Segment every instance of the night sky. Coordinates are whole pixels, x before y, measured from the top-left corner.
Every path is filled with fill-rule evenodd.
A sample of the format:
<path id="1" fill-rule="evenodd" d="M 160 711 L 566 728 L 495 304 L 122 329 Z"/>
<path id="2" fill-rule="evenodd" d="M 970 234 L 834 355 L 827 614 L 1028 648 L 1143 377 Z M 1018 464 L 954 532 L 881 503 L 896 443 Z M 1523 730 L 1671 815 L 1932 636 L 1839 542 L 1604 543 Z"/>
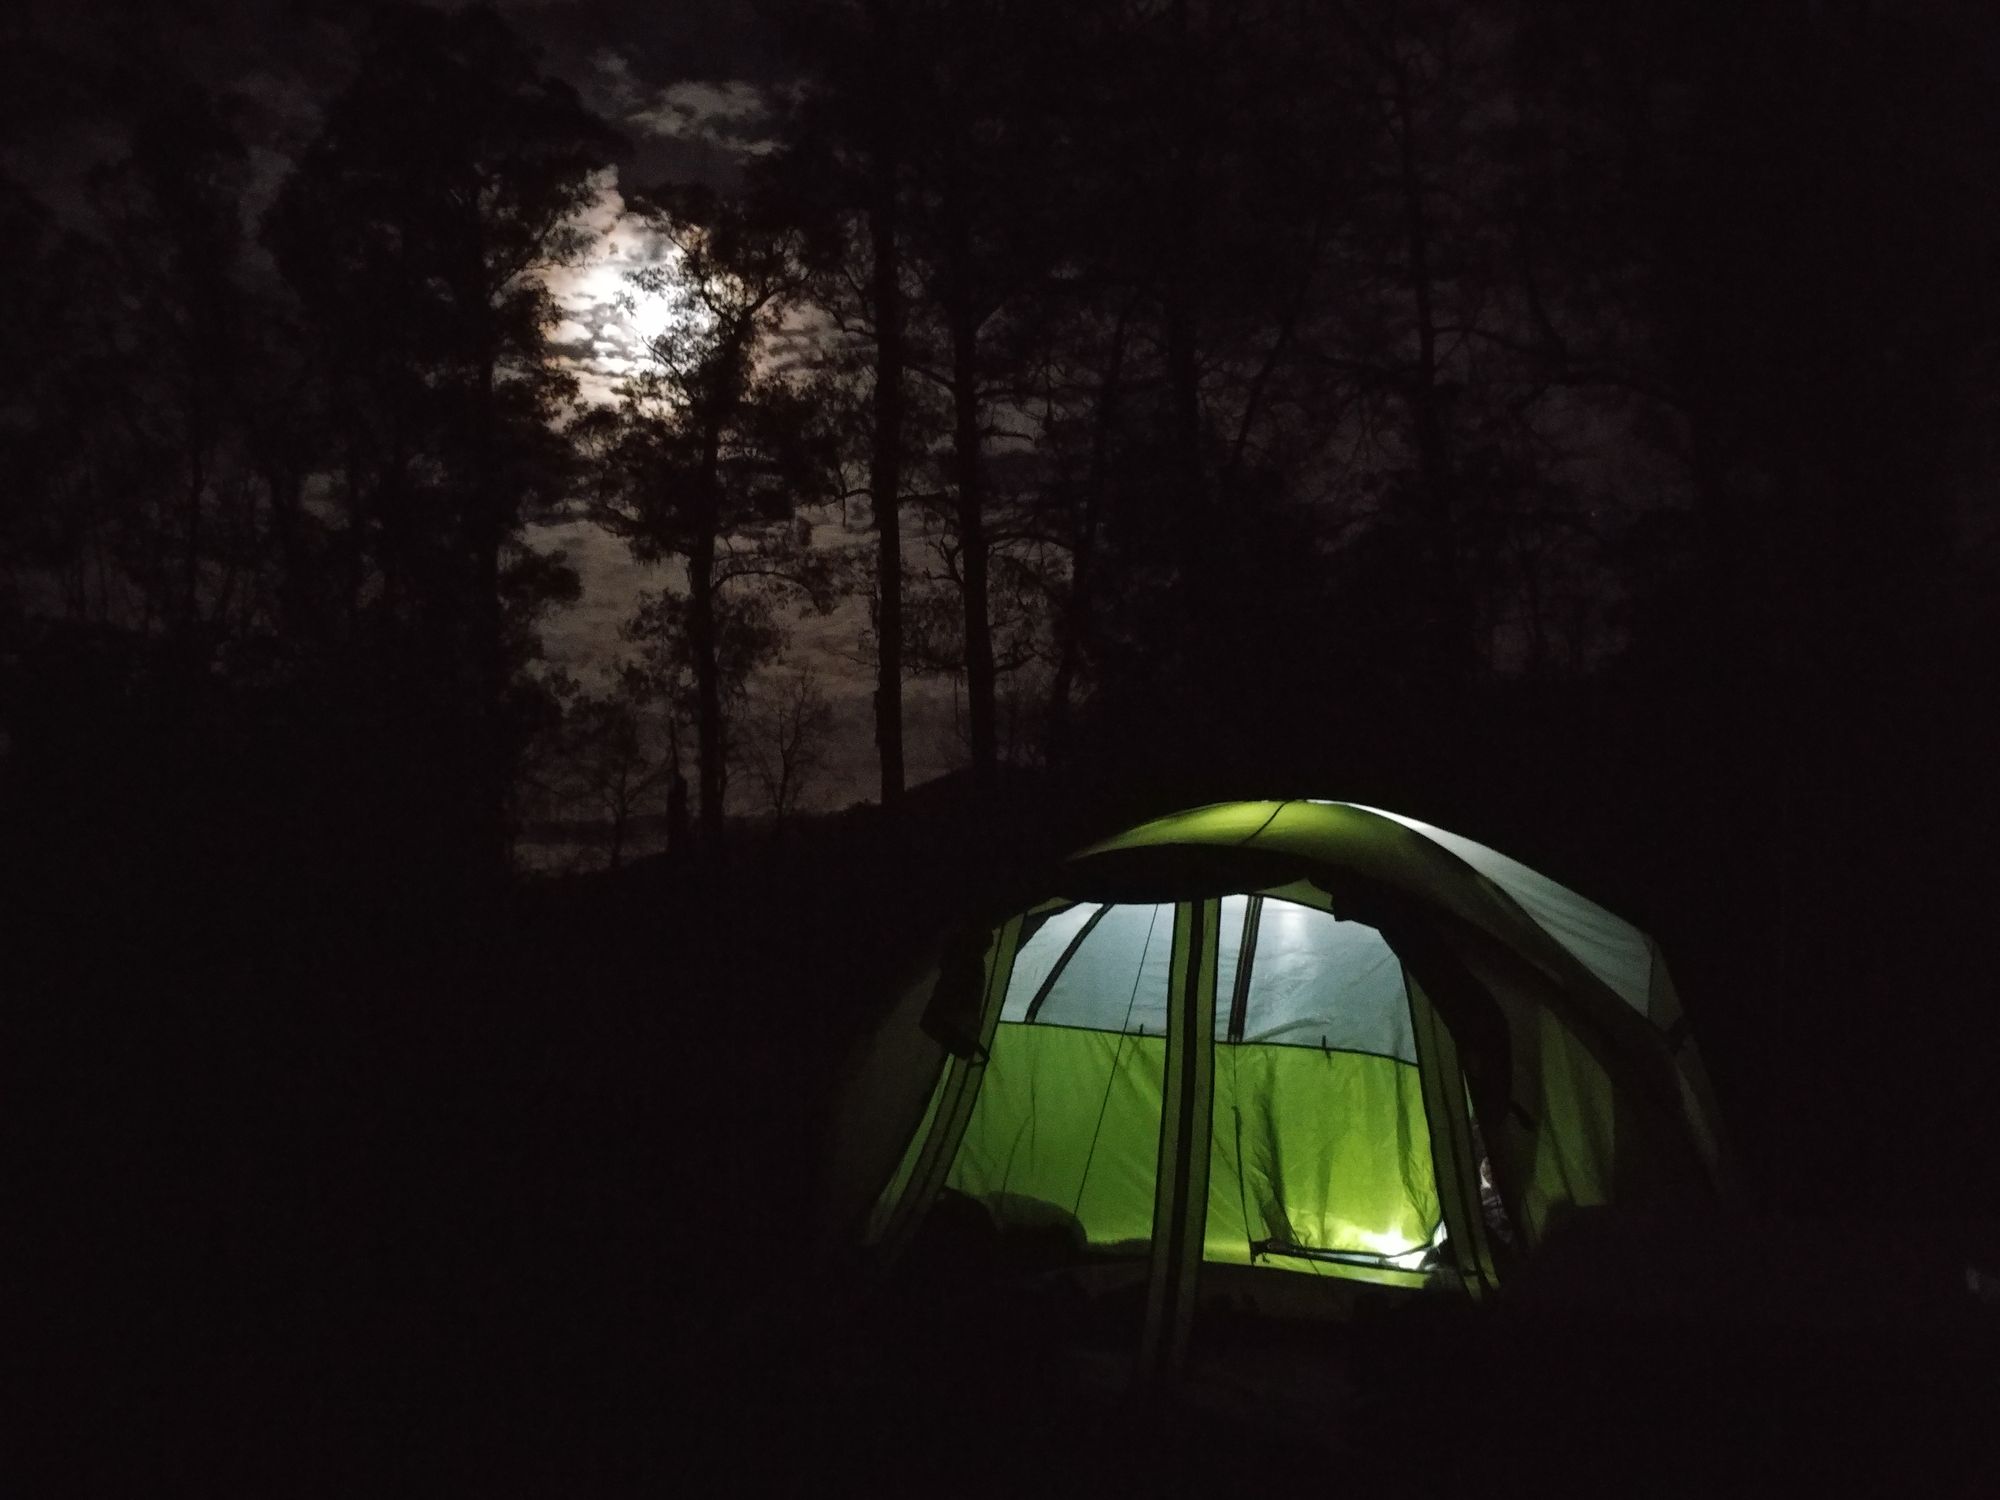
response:
<path id="1" fill-rule="evenodd" d="M 765 11 L 749 0 L 697 0 L 665 6 L 612 0 L 513 0 L 497 8 L 588 107 L 627 136 L 628 158 L 600 174 L 587 222 L 593 246 L 582 264 L 554 269 L 547 278 L 562 316 L 548 334 L 552 359 L 579 376 L 584 403 L 610 402 L 617 382 L 638 368 L 639 332 L 657 323 L 662 307 L 618 308 L 630 269 L 660 264 L 664 249 L 625 205 L 631 189 L 674 180 L 737 189 L 747 167 L 775 149 L 778 111 L 791 86 Z M 242 207 L 249 275 L 275 275 L 254 231 L 351 62 L 357 6 L 300 3 L 73 6 L 36 2 L 16 11 L 10 125 L 0 164 L 63 221 L 89 232 L 88 170 L 129 148 L 131 113 L 165 80 L 180 78 L 226 95 L 251 157 Z M 1656 442 L 1655 414 L 1556 382 L 1530 392 L 1541 461 L 1560 467 L 1584 528 L 1628 527 L 1633 517 L 1676 505 L 1686 486 L 1685 457 Z M 659 570 L 637 563 L 597 525 L 579 521 L 527 529 L 528 546 L 563 553 L 582 578 L 581 599 L 544 617 L 539 627 L 548 663 L 591 680 L 625 650 L 617 631 L 641 589 L 685 582 L 670 563 Z M 835 707 L 829 765 L 807 800 L 831 808 L 872 794 L 875 770 L 865 600 L 850 595 L 830 614 L 798 613 L 780 666 L 810 664 Z M 928 673 L 906 684 L 912 778 L 919 781 L 965 761 L 963 682 Z M 1310 440 L 1326 446 L 1321 482 L 1337 512 L 1333 527 L 1350 525 L 1355 479 L 1380 463 L 1375 417 L 1338 415 Z M 1967 556 L 1991 551 L 1998 531 L 1985 464 L 1962 446 L 1954 509 Z M 1572 646 L 1595 658 L 1618 643 L 1621 581 L 1597 567 L 1566 607 L 1592 617 Z M 810 514 L 819 547 L 866 549 L 866 514 L 838 506 Z M 945 578 L 935 534 L 914 515 L 905 515 L 906 547 L 918 572 Z M 1488 647 L 1501 662 L 1529 650 L 1517 620 L 1495 620 Z M 1447 359 L 1479 353 L 1460 333 L 1445 345 Z M 1589 298 L 1571 311 L 1590 340 Z"/>
<path id="2" fill-rule="evenodd" d="M 771 149 L 770 91 L 787 87 L 782 63 L 752 0 L 692 0 L 665 6 L 592 0 L 517 0 L 497 7 L 542 53 L 547 71 L 574 86 L 587 106 L 628 134 L 631 156 L 604 173 L 595 209 L 585 217 L 598 238 L 591 258 L 548 278 L 566 318 L 549 334 L 555 357 L 578 372 L 585 401 L 606 401 L 615 382 L 634 368 L 634 327 L 615 302 L 630 293 L 624 272 L 657 261 L 661 249 L 625 209 L 621 188 L 675 180 L 734 186 L 745 161 Z M 92 164 L 118 155 L 129 143 L 128 74 L 180 74 L 237 98 L 254 165 L 244 216 L 253 225 L 319 120 L 317 105 L 337 83 L 360 6 L 273 3 L 133 5 L 103 25 L 95 8 L 32 1 L 15 21 L 35 42 L 16 53 L 18 127 L 0 158 L 16 178 L 79 226 L 91 223 L 82 184 Z M 865 603 L 850 599 L 830 615 L 804 614 L 795 622 L 787 665 L 810 664 L 835 709 L 825 772 L 807 790 L 807 805 L 834 808 L 874 794 L 871 666 L 854 646 L 866 627 Z M 563 552 L 582 577 L 582 598 L 543 625 L 547 659 L 589 681 L 626 649 L 617 634 L 640 590 L 663 582 L 597 526 L 579 522 L 530 531 L 530 545 Z M 955 727 L 951 684 L 931 677 L 908 685 L 909 742 L 914 775 L 922 780 L 964 762 L 962 731 Z M 866 540 L 835 511 L 816 518 L 821 546 L 848 549 Z M 926 556 L 915 518 L 908 525 L 913 556 Z"/>

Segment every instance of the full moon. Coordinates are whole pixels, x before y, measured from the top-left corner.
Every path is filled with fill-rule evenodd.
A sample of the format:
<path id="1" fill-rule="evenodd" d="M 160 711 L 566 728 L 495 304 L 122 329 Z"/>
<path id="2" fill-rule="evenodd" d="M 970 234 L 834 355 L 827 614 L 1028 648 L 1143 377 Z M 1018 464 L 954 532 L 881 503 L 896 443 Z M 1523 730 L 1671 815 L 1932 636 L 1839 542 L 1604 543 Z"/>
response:
<path id="1" fill-rule="evenodd" d="M 675 312 L 679 301 L 671 292 L 643 290 L 631 280 L 630 272 L 638 268 L 626 262 L 618 270 L 619 289 L 613 306 L 623 317 L 626 326 L 639 341 L 650 342 L 665 331 Z"/>
<path id="2" fill-rule="evenodd" d="M 669 292 L 646 292 L 633 282 L 633 272 L 665 266 L 666 261 L 649 263 L 631 254 L 629 247 L 615 240 L 608 242 L 606 257 L 581 269 L 572 288 L 576 302 L 588 308 L 601 338 L 607 337 L 621 343 L 639 344 L 658 337 L 670 323 L 678 300 Z"/>

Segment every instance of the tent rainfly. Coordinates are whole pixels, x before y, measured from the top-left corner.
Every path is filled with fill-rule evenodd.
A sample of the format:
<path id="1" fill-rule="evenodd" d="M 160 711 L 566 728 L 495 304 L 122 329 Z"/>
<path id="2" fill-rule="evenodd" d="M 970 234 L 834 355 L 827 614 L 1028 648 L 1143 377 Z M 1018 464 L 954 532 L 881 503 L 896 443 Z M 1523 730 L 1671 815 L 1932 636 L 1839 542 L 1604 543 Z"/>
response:
<path id="1" fill-rule="evenodd" d="M 1083 1255 L 1144 1257 L 1149 1269 L 1142 1365 L 1160 1372 L 1179 1365 L 1204 1261 L 1410 1286 L 1445 1285 L 1482 1298 L 1573 1209 L 1710 1197 L 1722 1186 L 1722 1157 L 1709 1089 L 1658 946 L 1626 921 L 1504 855 L 1414 819 L 1351 804 L 1300 801 L 1220 803 L 1150 822 L 1066 860 L 1033 905 L 957 933 L 897 1003 L 846 1081 L 828 1176 L 827 1229 L 892 1258 L 946 1190 L 978 1200 L 1001 1229 L 1061 1227 Z"/>

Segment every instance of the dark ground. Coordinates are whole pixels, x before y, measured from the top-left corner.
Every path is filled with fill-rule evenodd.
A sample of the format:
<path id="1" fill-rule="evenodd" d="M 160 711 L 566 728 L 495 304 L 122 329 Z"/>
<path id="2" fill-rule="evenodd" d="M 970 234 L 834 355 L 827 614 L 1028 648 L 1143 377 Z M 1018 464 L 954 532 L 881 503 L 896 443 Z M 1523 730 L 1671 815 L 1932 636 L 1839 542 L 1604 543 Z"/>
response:
<path id="1" fill-rule="evenodd" d="M 920 1262 L 874 1303 L 810 1257 L 807 1200 L 827 1089 L 908 943 L 962 900 L 959 815 L 938 799 L 894 854 L 865 816 L 802 827 L 784 849 L 741 852 L 731 876 L 705 879 L 653 860 L 619 874 L 517 889 L 469 919 L 273 874 L 227 840 L 175 850 L 139 840 L 121 867 L 89 847 L 39 872 L 19 869 L 13 1154 L 20 1174 L 9 1209 L 30 1322 L 14 1353 L 35 1420 L 8 1424 L 18 1460 L 56 1459 L 61 1480 L 15 1493 L 610 1494 L 683 1488 L 724 1493 L 1181 1493 L 1313 1483 L 1379 1493 L 1990 1493 L 1996 1480 L 1993 1329 L 1967 1315 L 1926 1323 L 1920 1298 L 1855 1291 L 1882 1253 L 1950 1278 L 1974 1225 L 1922 1230 L 1857 1209 L 1847 1221 L 1745 1225 L 1737 1278 L 1682 1280 L 1647 1308 L 1672 1269 L 1643 1236 L 1614 1243 L 1608 1290 L 1561 1265 L 1513 1307 L 1486 1316 L 1431 1303 L 1377 1309 L 1345 1329 L 1197 1331 L 1268 1399 L 1192 1405 L 1126 1400 L 1067 1353 L 1096 1318 L 1101 1350 L 1121 1348 L 1117 1312 L 983 1285 L 950 1256 Z M 1006 813 L 983 830 L 983 877 L 1004 887 Z M 1088 829 L 1087 818 L 1050 830 L 1052 846 Z"/>

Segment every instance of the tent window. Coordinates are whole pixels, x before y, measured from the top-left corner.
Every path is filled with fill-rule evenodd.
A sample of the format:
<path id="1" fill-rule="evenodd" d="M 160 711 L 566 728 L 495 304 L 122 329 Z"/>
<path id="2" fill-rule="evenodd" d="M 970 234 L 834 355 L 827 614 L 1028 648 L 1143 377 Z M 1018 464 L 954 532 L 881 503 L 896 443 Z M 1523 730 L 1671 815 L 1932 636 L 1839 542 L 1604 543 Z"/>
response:
<path id="1" fill-rule="evenodd" d="M 1003 1007 L 1001 1020 L 1160 1036 L 1165 1032 L 1174 921 L 1172 904 L 1154 905 L 1082 905 L 1051 918 L 1020 953 Z"/>
<path id="2" fill-rule="evenodd" d="M 1217 1040 L 1308 1047 L 1324 1051 L 1356 1051 L 1414 1063 L 1415 1052 L 1399 960 L 1376 930 L 1293 902 L 1262 896 L 1237 895 L 1222 899 L 1217 957 Z M 1019 950 L 1001 1020 L 1159 1036 L 1165 1033 L 1173 915 L 1171 906 L 1083 903 L 1049 916 Z"/>
<path id="3" fill-rule="evenodd" d="M 1238 895 L 1223 898 L 1220 904 L 1220 928 L 1218 940 L 1217 1010 L 1214 1036 L 1217 1041 L 1241 1040 L 1247 1005 L 1247 991 L 1252 966 L 1243 960 L 1246 951 L 1254 948 L 1264 897 Z"/>
<path id="4" fill-rule="evenodd" d="M 1240 1032 L 1242 1042 L 1305 1046 L 1334 1051 L 1355 1051 L 1415 1063 L 1416 1055 L 1400 962 L 1378 930 L 1291 902 L 1261 897 Z"/>
<path id="5" fill-rule="evenodd" d="M 1002 1021 L 1021 1021 L 1026 1019 L 1029 1006 L 1047 981 L 1060 967 L 1083 931 L 1103 908 L 1098 904 L 1082 903 L 1051 915 L 1030 935 L 1025 936 L 1017 954 L 1001 1016 Z"/>
<path id="6" fill-rule="evenodd" d="M 1025 1015 L 1026 1022 L 1037 1021 L 1042 1008 L 1062 977 L 1067 965 L 1109 911 L 1110 907 L 1099 907 L 1076 932 L 1029 999 Z"/>

